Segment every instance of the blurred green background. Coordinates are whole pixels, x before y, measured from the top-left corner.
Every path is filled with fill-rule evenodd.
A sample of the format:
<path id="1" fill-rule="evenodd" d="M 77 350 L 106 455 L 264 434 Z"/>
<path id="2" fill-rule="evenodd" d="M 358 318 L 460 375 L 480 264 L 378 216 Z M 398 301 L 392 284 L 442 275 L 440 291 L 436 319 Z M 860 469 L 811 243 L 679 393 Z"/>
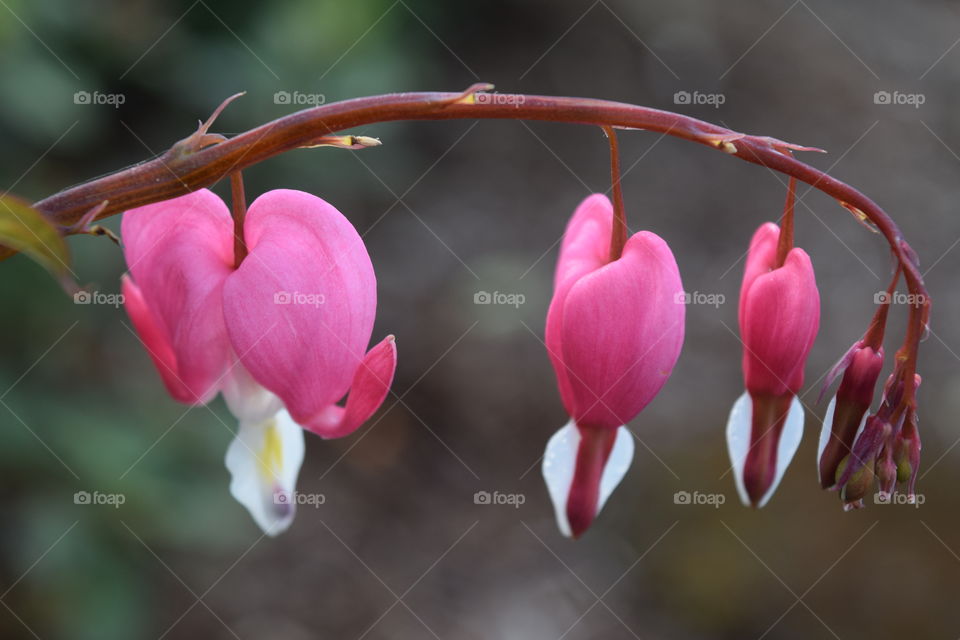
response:
<path id="1" fill-rule="evenodd" d="M 921 357 L 922 507 L 873 505 L 848 515 L 815 481 L 818 379 L 862 332 L 890 272 L 886 246 L 829 199 L 800 187 L 797 239 L 814 258 L 822 295 L 822 330 L 808 364 L 807 436 L 774 501 L 759 513 L 738 506 L 722 435 L 729 407 L 741 391 L 735 305 L 743 252 L 756 225 L 780 215 L 782 177 L 701 147 L 643 132 L 621 134 L 629 223 L 658 233 L 673 246 L 688 291 L 725 295 L 726 304 L 689 306 L 685 349 L 667 387 L 632 425 L 640 440 L 633 468 L 588 535 L 575 544 L 559 536 L 536 463 L 549 436 L 565 421 L 541 339 L 558 239 L 574 206 L 588 193 L 608 189 L 607 146 L 600 130 L 585 127 L 515 122 L 393 123 L 356 132 L 381 137 L 383 147 L 357 152 L 319 148 L 288 153 L 246 171 L 248 195 L 283 186 L 311 191 L 334 203 L 363 233 L 378 274 L 380 307 L 373 340 L 396 333 L 400 356 L 395 392 L 373 424 L 337 442 L 309 437 L 300 488 L 327 497 L 320 508 L 302 508 L 290 532 L 267 540 L 228 494 L 223 458 L 233 425 L 220 400 L 192 411 L 168 399 L 123 310 L 107 304 L 78 305 L 23 256 L 3 263 L 0 281 L 0 501 L 0 635 L 4 638 L 485 638 L 953 638 L 960 637 L 957 413 L 960 409 L 957 186 L 960 121 L 957 117 L 960 7 L 947 1 L 817 0 L 631 2 L 627 0 L 449 3 L 409 0 L 214 2 L 3 0 L 0 4 L 0 186 L 31 200 L 154 155 L 188 134 L 228 95 L 244 90 L 213 128 L 230 135 L 295 110 L 274 100 L 279 91 L 328 102 L 397 90 L 460 90 L 481 79 L 503 91 L 592 96 L 674 109 L 731 127 L 830 150 L 803 158 L 864 190 L 895 217 L 920 255 L 935 299 L 933 326 Z M 71 238 L 79 280 L 105 296 L 119 291 L 122 252 L 104 238 Z M 474 305 L 477 291 L 522 293 L 521 307 Z M 720 508 L 674 504 L 678 490 L 726 496 Z M 476 491 L 525 494 L 521 507 L 474 504 Z M 74 504 L 78 491 L 124 495 L 122 506 Z M 674 104 L 679 91 L 723 94 L 723 105 Z M 877 91 L 924 95 L 921 106 L 877 103 Z M 77 104 L 76 92 L 123 95 L 123 105 Z M 887 352 L 897 348 L 904 310 L 895 309 Z"/>

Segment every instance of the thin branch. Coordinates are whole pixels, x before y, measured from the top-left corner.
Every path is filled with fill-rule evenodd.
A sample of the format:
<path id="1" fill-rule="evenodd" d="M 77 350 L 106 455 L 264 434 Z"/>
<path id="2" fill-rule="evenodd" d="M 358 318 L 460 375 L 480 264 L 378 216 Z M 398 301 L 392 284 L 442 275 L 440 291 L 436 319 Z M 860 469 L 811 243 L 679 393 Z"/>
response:
<path id="1" fill-rule="evenodd" d="M 312 145 L 323 137 L 350 128 L 391 121 L 412 120 L 491 119 L 550 121 L 653 131 L 710 146 L 741 159 L 778 171 L 820 190 L 870 221 L 886 239 L 902 269 L 909 290 L 917 301 L 911 305 L 907 339 L 897 357 L 905 362 L 902 374 L 907 388 L 903 406 L 912 404 L 917 347 L 926 325 L 930 303 L 914 254 L 893 220 L 874 202 L 858 190 L 790 156 L 789 151 L 813 150 L 766 137 L 750 136 L 679 114 L 624 103 L 582 98 L 477 93 L 490 85 L 477 85 L 461 93 L 405 93 L 374 96 L 327 104 L 291 114 L 210 146 L 195 145 L 190 137 L 177 143 L 163 155 L 130 168 L 67 189 L 33 204 L 68 234 L 85 214 L 105 200 L 109 204 L 97 215 L 98 219 L 147 204 L 168 199 L 214 184 L 226 176 L 284 152 Z M 13 253 L 0 248 L 0 259 Z"/>

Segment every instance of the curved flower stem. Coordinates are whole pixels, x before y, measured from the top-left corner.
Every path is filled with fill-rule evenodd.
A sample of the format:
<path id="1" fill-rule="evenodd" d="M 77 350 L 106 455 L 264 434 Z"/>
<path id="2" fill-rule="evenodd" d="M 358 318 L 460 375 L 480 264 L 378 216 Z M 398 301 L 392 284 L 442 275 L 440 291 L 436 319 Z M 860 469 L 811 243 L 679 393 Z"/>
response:
<path id="1" fill-rule="evenodd" d="M 315 144 L 318 139 L 349 128 L 390 121 L 413 120 L 494 119 L 552 121 L 654 131 L 713 147 L 743 160 L 781 172 L 822 191 L 865 220 L 869 220 L 886 239 L 901 267 L 910 293 L 914 295 L 906 341 L 896 357 L 904 363 L 902 374 L 906 389 L 903 405 L 913 405 L 917 348 L 926 325 L 930 303 L 913 251 L 903 238 L 897 225 L 877 204 L 856 189 L 791 156 L 788 151 L 813 150 L 766 137 L 746 135 L 684 115 L 630 104 L 584 98 L 476 93 L 491 86 L 478 84 L 461 93 L 426 92 L 379 95 L 326 104 L 288 115 L 221 142 L 208 136 L 198 143 L 188 137 L 157 158 L 62 191 L 34 204 L 65 232 L 95 206 L 107 199 L 108 205 L 97 215 L 98 219 L 139 206 L 175 197 L 213 184 L 229 174 L 290 150 Z M 11 253 L 0 251 L 0 259 Z"/>
<path id="2" fill-rule="evenodd" d="M 792 175 L 789 179 L 784 211 L 782 218 L 781 229 L 778 240 L 776 263 L 777 268 L 782 267 L 786 260 L 787 256 L 794 245 L 794 217 L 796 184 L 796 180 Z"/>
<path id="3" fill-rule="evenodd" d="M 246 205 L 243 180 L 241 171 L 237 171 L 230 174 L 232 205 L 231 213 L 234 223 L 234 268 L 239 268 L 242 261 L 247 256 L 247 248 L 245 243 L 244 230 L 244 224 L 246 213 Z"/>
<path id="4" fill-rule="evenodd" d="M 898 264 L 886 290 L 886 302 L 879 304 L 877 309 L 863 338 L 863 343 L 876 351 L 882 346 L 888 314 L 899 279 L 901 271 L 899 264 Z"/>
<path id="5" fill-rule="evenodd" d="M 626 243 L 627 229 L 621 183 L 621 176 L 618 143 L 616 133 L 612 127 L 604 126 L 603 129 L 608 138 L 610 148 L 611 164 L 611 177 L 613 197 L 614 217 L 612 225 L 611 242 L 609 258 L 611 262 L 619 259 Z"/>
<path id="6" fill-rule="evenodd" d="M 335 132 L 381 122 L 408 120 L 495 119 L 551 121 L 648 130 L 665 133 L 713 147 L 759 164 L 769 163 L 769 155 L 791 146 L 770 138 L 745 136 L 715 125 L 682 115 L 634 105 L 592 99 L 542 96 L 517 96 L 510 103 L 479 101 L 476 94 L 438 93 L 404 93 L 361 98 L 323 105 L 288 115 L 226 140 L 201 147 L 195 137 L 187 138 L 159 157 L 89 182 L 69 188 L 33 204 L 60 226 L 67 226 L 103 200 L 109 200 L 108 206 L 98 214 L 101 218 L 149 203 L 171 198 L 215 183 L 227 175 L 287 151 L 313 145 Z M 810 179 L 817 180 L 821 174 L 817 172 Z"/>

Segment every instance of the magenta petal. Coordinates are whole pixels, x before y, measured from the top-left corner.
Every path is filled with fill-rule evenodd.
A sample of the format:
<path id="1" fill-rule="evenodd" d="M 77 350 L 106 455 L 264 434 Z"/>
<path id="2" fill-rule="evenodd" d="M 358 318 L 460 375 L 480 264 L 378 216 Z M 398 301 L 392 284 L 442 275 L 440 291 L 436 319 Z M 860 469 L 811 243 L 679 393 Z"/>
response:
<path id="1" fill-rule="evenodd" d="M 376 283 L 372 265 L 358 232 L 335 207 L 312 195 L 292 190 L 272 190 L 250 204 L 245 223 L 245 238 L 249 254 L 224 285 L 224 315 L 230 340 L 238 357 L 256 381 L 280 397 L 297 424 L 308 424 L 345 395 L 357 369 L 361 365 L 372 331 L 376 305 Z"/>
<path id="2" fill-rule="evenodd" d="M 613 205 L 604 194 L 594 194 L 589 196 L 578 206 L 566 228 L 555 273 L 555 287 L 559 287 L 564 282 L 578 279 L 584 275 L 601 267 L 609 261 L 610 243 L 613 214 Z"/>
<path id="3" fill-rule="evenodd" d="M 778 226 L 770 221 L 760 226 L 754 234 L 751 240 L 746 259 L 740 294 L 738 312 L 738 320 L 742 327 L 747 292 L 757 277 L 769 272 L 775 268 L 780 231 Z"/>
<path id="4" fill-rule="evenodd" d="M 176 358 L 166 333 L 157 322 L 146 304 L 138 287 L 129 277 L 122 277 L 122 294 L 124 298 L 124 306 L 139 336 L 170 394 L 175 400 L 189 404 L 194 401 L 194 396 L 183 384 L 178 376 Z"/>
<path id="5" fill-rule="evenodd" d="M 865 344 L 862 339 L 854 343 L 848 350 L 823 378 L 820 392 L 818 396 L 817 403 L 821 402 L 826 392 L 839 377 L 843 374 L 853 361 L 855 356 L 864 348 Z"/>
<path id="6" fill-rule="evenodd" d="M 562 348 L 562 310 L 568 291 L 580 278 L 606 264 L 609 257 L 613 212 L 612 204 L 604 194 L 593 194 L 585 199 L 577 208 L 566 228 L 555 273 L 554 293 L 546 318 L 545 344 L 556 374 L 561 397 L 568 415 L 573 415 L 573 394 L 570 384 L 568 371 L 561 360 Z"/>
<path id="7" fill-rule="evenodd" d="M 388 394 L 394 375 L 397 359 L 395 338 L 391 334 L 368 352 L 363 362 L 354 375 L 345 407 L 333 405 L 322 412 L 313 420 L 302 426 L 325 438 L 333 438 L 345 436 L 351 433 L 368 420 L 381 405 Z"/>
<path id="8" fill-rule="evenodd" d="M 741 298 L 741 336 L 744 343 L 743 365 L 746 388 L 753 394 L 770 394 L 776 396 L 798 392 L 803 383 L 803 366 L 815 339 L 819 326 L 819 296 L 810 258 L 802 249 L 794 248 L 789 253 L 783 267 L 756 276 L 748 287 L 746 283 Z"/>
<path id="9" fill-rule="evenodd" d="M 126 306 L 142 338 L 149 348 L 160 373 L 174 398 L 186 403 L 206 403 L 217 393 L 222 377 L 230 363 L 230 348 L 225 332 L 221 302 L 222 285 L 232 270 L 232 220 L 224 203 L 208 190 L 200 190 L 180 197 L 128 211 L 123 215 L 122 230 L 125 258 L 134 283 L 124 286 L 132 298 Z"/>
<path id="10" fill-rule="evenodd" d="M 572 415 L 580 426 L 615 428 L 628 422 L 648 404 L 668 379 L 679 355 L 683 340 L 685 308 L 679 271 L 670 249 L 662 239 L 649 232 L 640 232 L 628 239 L 621 258 L 582 277 L 572 285 L 564 301 L 560 321 L 563 365 L 567 370 L 573 402 Z"/>

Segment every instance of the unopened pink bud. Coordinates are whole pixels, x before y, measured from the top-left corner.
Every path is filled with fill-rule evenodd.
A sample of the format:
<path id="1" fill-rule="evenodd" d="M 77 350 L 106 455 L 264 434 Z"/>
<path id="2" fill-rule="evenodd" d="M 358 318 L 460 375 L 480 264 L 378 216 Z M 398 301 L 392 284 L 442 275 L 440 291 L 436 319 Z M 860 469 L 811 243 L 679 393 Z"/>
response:
<path id="1" fill-rule="evenodd" d="M 912 410 L 907 417 L 903 427 L 895 440 L 893 458 L 896 464 L 898 482 L 907 484 L 908 492 L 912 497 L 915 493 L 920 461 L 921 443 L 917 425 L 916 413 Z"/>
<path id="2" fill-rule="evenodd" d="M 879 485 L 879 489 L 882 495 L 889 497 L 894 491 L 896 487 L 898 474 L 897 467 L 893 455 L 893 450 L 890 446 L 885 446 L 878 459 L 875 466 L 875 471 Z"/>
<path id="3" fill-rule="evenodd" d="M 877 350 L 867 346 L 855 346 L 836 395 L 827 409 L 823 427 L 819 460 L 819 473 L 821 486 L 826 489 L 834 486 L 837 469 L 842 459 L 852 451 L 857 433 L 862 426 L 867 412 L 873 399 L 875 386 L 883 365 L 883 352 L 882 347 Z"/>
<path id="4" fill-rule="evenodd" d="M 849 478 L 842 486 L 840 494 L 844 510 L 847 511 L 864 507 L 863 499 L 870 494 L 874 485 L 875 476 L 873 459 L 865 461 L 858 469 L 849 474 Z M 846 475 L 845 467 L 851 463 L 852 457 L 847 457 L 840 466 L 840 473 Z"/>

